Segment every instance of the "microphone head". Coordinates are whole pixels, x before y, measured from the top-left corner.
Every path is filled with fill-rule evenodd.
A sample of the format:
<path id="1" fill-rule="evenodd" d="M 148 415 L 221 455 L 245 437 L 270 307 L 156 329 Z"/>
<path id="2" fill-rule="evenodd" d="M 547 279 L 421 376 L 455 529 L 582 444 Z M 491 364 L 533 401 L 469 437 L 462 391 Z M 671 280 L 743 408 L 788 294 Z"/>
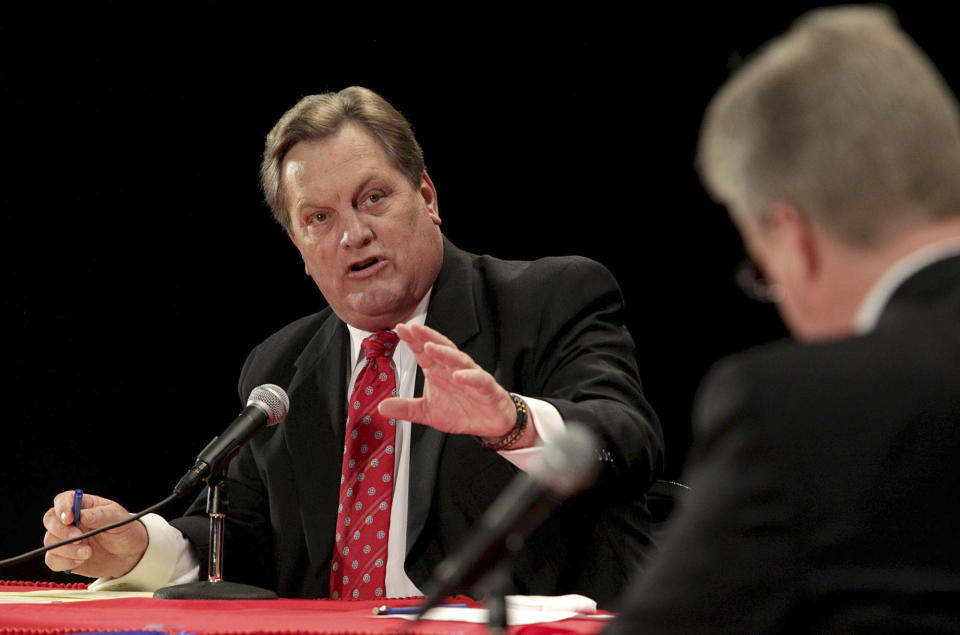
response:
<path id="1" fill-rule="evenodd" d="M 599 473 L 600 463 L 597 457 L 598 443 L 596 436 L 584 425 L 572 422 L 567 422 L 564 433 L 545 445 L 540 458 L 530 470 L 529 475 L 557 496 L 564 499 L 592 485 Z"/>
<path id="2" fill-rule="evenodd" d="M 289 399 L 285 391 L 279 386 L 272 384 L 264 384 L 254 388 L 250 394 L 247 404 L 257 406 L 269 416 L 268 427 L 282 422 L 286 417 L 289 410 Z"/>

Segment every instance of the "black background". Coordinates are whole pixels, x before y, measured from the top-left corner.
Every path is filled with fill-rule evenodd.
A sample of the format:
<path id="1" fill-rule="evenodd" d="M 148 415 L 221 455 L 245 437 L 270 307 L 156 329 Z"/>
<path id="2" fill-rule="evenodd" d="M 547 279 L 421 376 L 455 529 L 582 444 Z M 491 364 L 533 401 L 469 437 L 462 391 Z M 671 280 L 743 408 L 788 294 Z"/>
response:
<path id="1" fill-rule="evenodd" d="M 690 444 L 689 412 L 696 387 L 709 366 L 724 355 L 785 335 L 773 309 L 744 299 L 731 276 L 744 251 L 725 214 L 701 189 L 692 164 L 703 107 L 734 65 L 813 4 L 790 2 L 760 10 L 744 2 L 706 9 L 682 4 L 626 11 L 576 5 L 566 13 L 518 14 L 518 8 L 470 5 L 445 12 L 384 13 L 372 6 L 349 15 L 277 3 L 241 14 L 232 3 L 207 3 L 183 13 L 159 13 L 108 3 L 67 16 L 45 5 L 31 7 L 0 21 L 0 94 L 4 117 L 0 187 L 3 244 L 2 357 L 6 372 L 0 478 L 1 558 L 40 545 L 41 518 L 55 493 L 76 487 L 110 496 L 136 511 L 164 497 L 204 444 L 240 412 L 235 379 L 249 349 L 277 328 L 324 305 L 295 251 L 262 202 L 257 175 L 264 136 L 279 116 L 303 95 L 362 84 L 379 92 L 411 119 L 438 191 L 444 232 L 460 247 L 509 259 L 580 253 L 606 263 L 621 283 L 647 394 L 661 417 L 668 446 L 667 476 L 677 477 Z M 930 53 L 954 87 L 960 80 L 953 56 L 951 21 L 932 6 L 916 3 L 894 5 L 906 30 Z M 0 579 L 70 580 L 36 562 L 1 571 Z"/>

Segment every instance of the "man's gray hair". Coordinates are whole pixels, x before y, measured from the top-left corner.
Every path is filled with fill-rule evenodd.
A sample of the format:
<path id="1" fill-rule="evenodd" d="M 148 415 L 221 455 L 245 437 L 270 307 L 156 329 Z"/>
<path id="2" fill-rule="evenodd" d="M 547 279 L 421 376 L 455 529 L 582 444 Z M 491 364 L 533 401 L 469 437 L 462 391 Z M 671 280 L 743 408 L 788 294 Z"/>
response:
<path id="1" fill-rule="evenodd" d="M 353 86 L 337 92 L 306 96 L 282 116 L 267 136 L 263 161 L 261 167 L 261 183 L 265 198 L 276 219 L 286 230 L 290 231 L 290 217 L 285 200 L 282 176 L 284 158 L 292 147 L 302 141 L 320 140 L 336 134 L 343 126 L 349 123 L 361 126 L 377 140 L 393 164 L 407 179 L 415 189 L 419 188 L 424 170 L 422 150 L 416 140 L 409 122 L 395 108 L 379 95 L 366 88 Z"/>
<path id="2" fill-rule="evenodd" d="M 820 228 L 851 245 L 870 246 L 881 242 L 904 227 L 960 214 L 960 120 L 956 99 L 930 60 L 897 25 L 895 16 L 886 8 L 854 6 L 815 10 L 801 17 L 786 34 L 770 42 L 723 86 L 708 107 L 700 137 L 697 162 L 706 187 L 738 218 L 749 216 L 761 221 L 774 201 L 787 201 Z"/>

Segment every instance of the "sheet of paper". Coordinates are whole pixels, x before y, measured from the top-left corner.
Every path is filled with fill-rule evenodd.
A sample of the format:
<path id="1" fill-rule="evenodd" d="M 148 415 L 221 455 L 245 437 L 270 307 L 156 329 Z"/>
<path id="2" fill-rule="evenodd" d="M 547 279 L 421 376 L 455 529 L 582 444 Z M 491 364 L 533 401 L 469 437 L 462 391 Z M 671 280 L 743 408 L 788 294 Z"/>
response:
<path id="1" fill-rule="evenodd" d="M 613 619 L 612 615 L 596 614 L 596 602 L 586 596 L 572 594 L 561 596 L 534 596 L 506 595 L 506 599 L 508 625 L 526 625 L 559 621 L 575 617 L 582 619 L 597 619 L 602 620 Z M 467 608 L 437 607 L 429 611 L 422 619 L 445 621 L 454 621 L 476 623 L 487 623 L 489 619 L 488 609 L 479 608 Z M 415 619 L 413 615 L 396 614 L 377 617 L 397 617 L 409 620 Z"/>
<path id="2" fill-rule="evenodd" d="M 507 608 L 507 620 L 509 626 L 554 622 L 576 617 L 583 619 L 612 619 L 614 615 L 582 615 L 572 611 L 556 611 L 517 609 Z M 487 609 L 475 608 L 445 608 L 441 607 L 429 610 L 422 619 L 429 620 L 479 623 L 483 624 L 488 622 L 489 617 Z M 399 618 L 413 621 L 414 615 L 379 615 L 378 618 Z"/>
<path id="3" fill-rule="evenodd" d="M 81 589 L 44 589 L 44 590 L 17 592 L 0 592 L 0 604 L 21 603 L 51 603 L 138 597 L 152 597 L 152 592 L 128 592 L 92 591 Z"/>

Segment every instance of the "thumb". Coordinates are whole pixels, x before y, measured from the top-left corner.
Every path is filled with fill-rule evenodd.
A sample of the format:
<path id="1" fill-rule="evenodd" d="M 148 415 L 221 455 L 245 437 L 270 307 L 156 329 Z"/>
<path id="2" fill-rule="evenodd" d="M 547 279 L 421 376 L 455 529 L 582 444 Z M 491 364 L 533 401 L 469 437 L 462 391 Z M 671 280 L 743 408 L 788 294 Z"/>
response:
<path id="1" fill-rule="evenodd" d="M 425 412 L 422 398 L 388 398 L 381 401 L 378 407 L 378 412 L 385 417 L 410 421 L 423 421 Z"/>

